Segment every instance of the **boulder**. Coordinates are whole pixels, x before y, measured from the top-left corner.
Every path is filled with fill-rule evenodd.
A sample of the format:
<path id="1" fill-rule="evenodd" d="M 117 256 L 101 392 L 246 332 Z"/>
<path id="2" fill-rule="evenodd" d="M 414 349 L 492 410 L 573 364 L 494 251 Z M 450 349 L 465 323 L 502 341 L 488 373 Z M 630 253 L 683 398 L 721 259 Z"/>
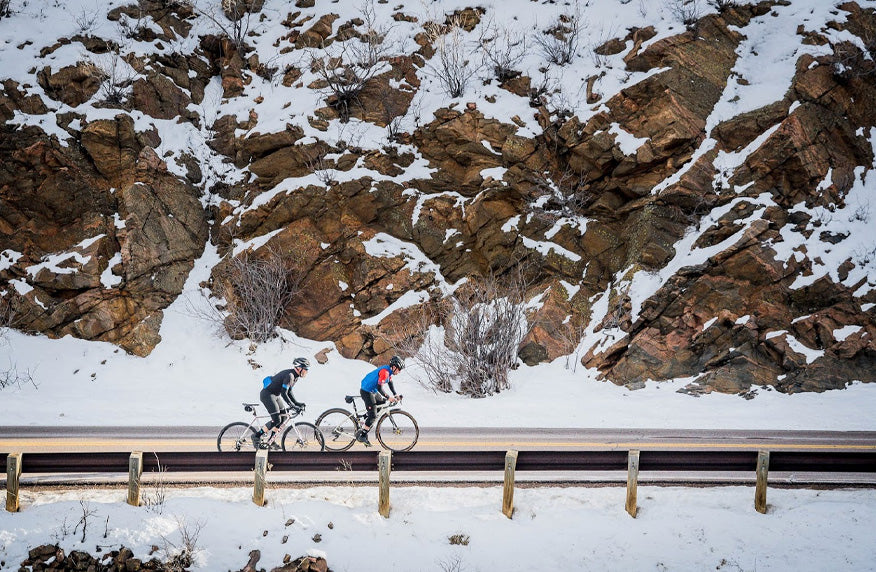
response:
<path id="1" fill-rule="evenodd" d="M 50 67 L 43 68 L 37 75 L 37 79 L 49 97 L 71 106 L 75 107 L 90 100 L 99 90 L 102 83 L 101 72 L 94 64 L 81 62 L 73 66 L 67 66 L 53 73 Z"/>

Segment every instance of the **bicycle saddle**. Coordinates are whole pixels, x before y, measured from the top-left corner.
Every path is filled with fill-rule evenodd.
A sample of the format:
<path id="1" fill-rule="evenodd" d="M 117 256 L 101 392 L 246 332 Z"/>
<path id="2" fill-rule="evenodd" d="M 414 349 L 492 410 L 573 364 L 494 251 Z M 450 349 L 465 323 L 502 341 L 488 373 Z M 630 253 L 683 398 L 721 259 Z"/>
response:
<path id="1" fill-rule="evenodd" d="M 345 402 L 349 404 L 350 403 L 352 403 L 355 397 L 356 396 L 351 396 L 349 395 L 345 397 Z"/>

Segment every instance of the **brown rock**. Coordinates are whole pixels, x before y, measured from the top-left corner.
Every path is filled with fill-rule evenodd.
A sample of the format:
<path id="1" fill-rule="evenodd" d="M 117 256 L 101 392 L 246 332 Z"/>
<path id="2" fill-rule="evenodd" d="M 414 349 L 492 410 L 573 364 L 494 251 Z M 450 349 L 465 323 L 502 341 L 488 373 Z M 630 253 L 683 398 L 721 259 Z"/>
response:
<path id="1" fill-rule="evenodd" d="M 25 113 L 39 115 L 47 113 L 48 110 L 41 98 L 37 95 L 25 95 L 19 89 L 19 84 L 11 79 L 7 79 L 2 82 L 3 89 L 0 92 L 0 120 L 5 121 L 12 118 L 15 110 L 19 110 Z"/>
<path id="2" fill-rule="evenodd" d="M 298 49 L 322 47 L 331 43 L 327 41 L 333 30 L 333 24 L 340 16 L 336 14 L 326 14 L 321 17 L 308 29 L 301 33 L 296 42 L 296 48 Z"/>
<path id="3" fill-rule="evenodd" d="M 54 74 L 49 67 L 44 68 L 36 75 L 40 84 L 49 96 L 66 104 L 75 107 L 87 101 L 99 91 L 101 85 L 100 72 L 93 64 L 79 63 L 74 66 L 66 66 Z"/>
<path id="4" fill-rule="evenodd" d="M 109 181 L 115 187 L 121 187 L 131 183 L 134 179 L 136 163 L 143 145 L 135 133 L 133 120 L 129 115 L 121 114 L 116 116 L 114 120 L 100 120 L 94 121 L 85 126 L 82 131 L 81 142 L 82 146 L 91 158 L 98 172 Z"/>
<path id="5" fill-rule="evenodd" d="M 174 119 L 178 117 L 188 117 L 190 113 L 186 108 L 192 101 L 176 84 L 166 77 L 155 72 L 148 74 L 147 79 L 139 79 L 134 82 L 130 102 L 133 108 L 142 111 L 148 115 L 160 119 Z"/>

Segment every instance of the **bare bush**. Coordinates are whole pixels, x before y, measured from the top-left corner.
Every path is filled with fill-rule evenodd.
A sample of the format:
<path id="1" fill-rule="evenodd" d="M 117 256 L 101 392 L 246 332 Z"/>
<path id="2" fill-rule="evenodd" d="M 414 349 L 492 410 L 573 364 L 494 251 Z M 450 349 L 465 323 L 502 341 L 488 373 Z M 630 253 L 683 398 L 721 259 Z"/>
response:
<path id="1" fill-rule="evenodd" d="M 180 538 L 176 543 L 163 536 L 165 563 L 169 572 L 186 572 L 194 563 L 194 557 L 200 550 L 198 543 L 200 534 L 205 524 L 204 521 L 199 520 L 191 522 L 184 517 L 176 516 Z"/>
<path id="2" fill-rule="evenodd" d="M 535 34 L 534 39 L 546 60 L 551 63 L 562 66 L 571 63 L 578 51 L 581 35 L 585 27 L 585 22 L 577 10 L 573 12 L 560 15 L 552 25 L 541 33 Z"/>
<path id="3" fill-rule="evenodd" d="M 118 25 L 119 32 L 121 37 L 131 39 L 136 39 L 141 38 L 143 34 L 148 27 L 146 16 L 142 8 L 136 8 L 136 16 L 133 17 L 126 14 L 121 14 L 119 18 Z"/>
<path id="4" fill-rule="evenodd" d="M 568 169 L 553 174 L 546 172 L 537 175 L 534 182 L 535 200 L 530 203 L 530 213 L 550 221 L 555 221 L 560 218 L 575 218 L 581 216 L 585 208 L 589 204 L 591 197 L 586 178 Z"/>
<path id="5" fill-rule="evenodd" d="M 715 8 L 719 13 L 723 13 L 730 8 L 738 4 L 738 0 L 708 0 L 708 4 Z"/>
<path id="6" fill-rule="evenodd" d="M 876 245 L 868 247 L 860 247 L 854 250 L 853 253 L 854 262 L 858 265 L 867 268 L 876 268 Z"/>
<path id="7" fill-rule="evenodd" d="M 408 106 L 401 98 L 397 97 L 396 91 L 388 81 L 386 84 L 381 83 L 379 88 L 378 97 L 381 101 L 380 110 L 380 120 L 386 127 L 388 140 L 394 142 L 400 142 L 405 118 L 408 111 Z"/>
<path id="8" fill-rule="evenodd" d="M 246 54 L 249 50 L 246 40 L 250 30 L 250 23 L 251 15 L 258 3 L 256 0 L 222 0 L 218 2 L 211 1 L 207 2 L 208 8 L 201 8 L 199 0 L 179 0 L 179 4 L 184 4 L 190 7 L 200 15 L 205 17 L 218 29 L 220 34 L 229 39 L 237 51 L 242 55 Z M 167 3 L 171 0 L 163 0 Z"/>
<path id="9" fill-rule="evenodd" d="M 0 389 L 7 387 L 15 386 L 20 387 L 25 384 L 33 385 L 36 389 L 38 386 L 29 369 L 19 370 L 17 364 L 13 363 L 10 363 L 8 368 L 0 370 Z"/>
<path id="10" fill-rule="evenodd" d="M 310 53 L 310 70 L 319 76 L 325 86 L 326 102 L 336 111 L 343 122 L 350 118 L 353 105 L 360 105 L 360 95 L 370 81 L 387 67 L 387 60 L 391 52 L 391 43 L 386 41 L 389 29 L 378 26 L 373 2 L 367 2 L 360 6 L 362 24 L 353 36 L 343 41 L 335 41 L 331 45 L 323 47 L 321 56 L 314 49 Z"/>
<path id="11" fill-rule="evenodd" d="M 142 498 L 142 503 L 147 510 L 158 514 L 162 514 L 166 505 L 167 493 L 168 486 L 166 477 L 167 475 L 167 467 L 162 465 L 157 454 L 154 453 L 157 465 L 157 470 L 155 473 L 155 479 L 151 488 L 144 491 Z"/>
<path id="12" fill-rule="evenodd" d="M 833 45 L 833 53 L 830 60 L 834 77 L 843 82 L 859 79 L 866 79 L 876 76 L 876 35 L 865 30 L 860 38 L 861 44 L 844 41 Z"/>
<path id="13" fill-rule="evenodd" d="M 82 34 L 88 34 L 92 32 L 101 14 L 99 10 L 95 8 L 94 10 L 88 10 L 83 8 L 74 18 L 78 31 Z"/>
<path id="14" fill-rule="evenodd" d="M 442 572 L 465 572 L 465 565 L 462 557 L 458 555 L 455 555 L 447 559 L 441 560 L 437 563 Z"/>
<path id="15" fill-rule="evenodd" d="M 80 542 L 84 543 L 86 539 L 89 519 L 97 514 L 96 510 L 91 508 L 88 502 L 80 500 L 79 502 L 81 511 L 81 515 L 79 520 L 75 526 L 72 533 L 75 535 L 81 526 L 81 537 Z"/>
<path id="16" fill-rule="evenodd" d="M 475 279 L 441 303 L 423 305 L 419 316 L 409 321 L 407 331 L 394 333 L 387 336 L 389 342 L 400 354 L 414 356 L 420 368 L 411 372 L 414 378 L 427 388 L 446 393 L 454 391 L 475 398 L 490 396 L 510 387 L 509 374 L 516 367 L 518 348 L 531 328 L 524 304 L 526 285 L 521 272 L 510 279 L 501 281 L 494 276 Z"/>
<path id="17" fill-rule="evenodd" d="M 285 257 L 273 249 L 268 249 L 260 256 L 249 250 L 231 259 L 225 269 L 218 278 L 215 287 L 217 294 L 225 300 L 225 313 L 224 326 L 227 333 L 234 339 L 248 338 L 255 342 L 263 342 L 273 337 L 288 307 L 299 294 L 302 277 L 298 267 L 298 261 L 290 257 Z"/>
<path id="18" fill-rule="evenodd" d="M 665 0 L 665 6 L 674 17 L 679 20 L 689 29 L 694 29 L 699 21 L 701 14 L 701 9 L 700 0 Z"/>
<path id="19" fill-rule="evenodd" d="M 31 371 L 27 369 L 20 370 L 17 364 L 13 359 L 14 353 L 10 347 L 8 368 L 0 369 L 0 390 L 13 386 L 20 387 L 25 384 L 31 384 L 36 388 L 37 384 L 32 375 Z M 16 314 L 10 302 L 4 297 L 0 297 L 0 347 L 9 345 L 10 343 L 6 335 L 7 328 L 14 328 L 16 323 Z"/>
<path id="20" fill-rule="evenodd" d="M 0 19 L 10 16 L 11 14 L 10 4 L 11 0 L 0 0 Z"/>
<path id="21" fill-rule="evenodd" d="M 124 103 L 127 99 L 136 73 L 121 56 L 117 47 L 113 47 L 108 44 L 108 52 L 94 61 L 86 61 L 92 72 L 101 82 L 100 92 L 105 102 L 117 105 Z"/>
<path id="22" fill-rule="evenodd" d="M 305 161 L 305 165 L 319 180 L 324 186 L 329 187 L 337 183 L 336 176 L 336 162 L 328 158 L 328 152 L 322 151 L 317 154 L 314 158 Z"/>
<path id="23" fill-rule="evenodd" d="M 509 28 L 492 23 L 482 28 L 479 40 L 479 47 L 484 55 L 485 61 L 491 66 L 495 78 L 500 82 L 505 82 L 518 76 L 522 73 L 517 69 L 525 54 L 526 46 L 526 36 L 519 30 L 513 30 Z"/>
<path id="24" fill-rule="evenodd" d="M 435 22 L 430 22 L 425 25 L 426 31 L 436 51 L 428 66 L 429 72 L 437 81 L 446 94 L 453 98 L 461 97 L 465 92 L 469 82 L 477 73 L 480 66 L 470 61 L 468 56 L 472 52 L 465 39 L 462 16 L 457 14 L 449 18 L 449 24 L 439 24 Z"/>
<path id="25" fill-rule="evenodd" d="M 565 369 L 576 372 L 578 363 L 580 363 L 580 358 L 581 342 L 586 333 L 586 326 L 580 318 L 574 317 L 562 324 L 556 333 L 562 345 L 565 361 L 564 365 Z"/>

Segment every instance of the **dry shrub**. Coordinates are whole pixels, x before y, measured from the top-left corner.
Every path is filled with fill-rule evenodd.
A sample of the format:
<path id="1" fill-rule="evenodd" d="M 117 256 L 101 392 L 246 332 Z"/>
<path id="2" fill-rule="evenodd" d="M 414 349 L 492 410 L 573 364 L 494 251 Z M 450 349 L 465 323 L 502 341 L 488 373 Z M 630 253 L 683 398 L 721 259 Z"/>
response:
<path id="1" fill-rule="evenodd" d="M 509 374 L 517 365 L 517 354 L 521 343 L 531 328 L 525 306 L 526 284 L 521 274 L 501 281 L 494 276 L 473 279 L 446 299 L 436 303 L 424 304 L 413 318 L 407 322 L 405 328 L 386 335 L 387 341 L 401 354 L 414 357 L 419 367 L 411 371 L 411 375 L 423 385 L 433 390 L 448 393 L 454 391 L 475 398 L 490 396 L 510 387 Z"/>
<path id="2" fill-rule="evenodd" d="M 303 276 L 300 270 L 300 256 L 286 256 L 270 248 L 260 255 L 251 251 L 246 251 L 231 259 L 223 271 L 217 277 L 215 285 L 217 295 L 225 300 L 224 328 L 233 339 L 248 338 L 255 342 L 263 342 L 273 337 L 287 309 L 300 293 L 300 287 Z"/>

